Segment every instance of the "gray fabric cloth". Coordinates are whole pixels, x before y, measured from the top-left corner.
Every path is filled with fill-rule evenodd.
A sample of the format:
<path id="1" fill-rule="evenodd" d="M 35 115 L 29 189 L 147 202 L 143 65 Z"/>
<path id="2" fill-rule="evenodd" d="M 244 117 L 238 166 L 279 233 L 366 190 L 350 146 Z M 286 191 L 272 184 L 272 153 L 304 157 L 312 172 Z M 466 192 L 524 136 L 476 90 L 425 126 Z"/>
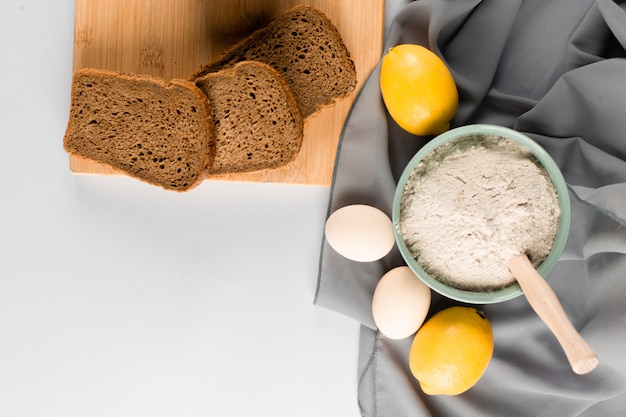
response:
<path id="1" fill-rule="evenodd" d="M 358 403 L 363 416 L 381 417 L 386 416 L 626 416 L 626 226 L 626 2 L 607 0 L 418 0 L 400 8 L 386 37 L 386 47 L 411 42 L 429 47 L 444 59 L 452 71 L 459 90 L 460 105 L 452 127 L 474 123 L 490 123 L 510 127 L 527 134 L 544 146 L 561 168 L 570 189 L 572 205 L 571 233 L 561 260 L 547 279 L 574 325 L 600 357 L 600 366 L 584 377 L 574 374 L 555 338 L 522 297 L 499 304 L 481 306 L 492 323 L 495 339 L 494 357 L 480 382 L 466 393 L 453 397 L 424 395 L 409 370 L 407 360 L 411 339 L 392 341 L 377 332 L 370 312 L 374 287 L 385 272 L 404 263 L 396 249 L 377 263 L 356 263 L 340 257 L 323 241 L 316 304 L 362 323 L 359 348 Z M 379 91 L 379 68 L 375 69 L 362 89 L 347 120 L 339 148 L 328 213 L 348 204 L 371 204 L 390 215 L 395 184 L 407 162 L 430 137 L 416 137 L 402 131 L 387 116 Z M 433 293 L 430 315 L 446 307 L 461 304 Z"/>

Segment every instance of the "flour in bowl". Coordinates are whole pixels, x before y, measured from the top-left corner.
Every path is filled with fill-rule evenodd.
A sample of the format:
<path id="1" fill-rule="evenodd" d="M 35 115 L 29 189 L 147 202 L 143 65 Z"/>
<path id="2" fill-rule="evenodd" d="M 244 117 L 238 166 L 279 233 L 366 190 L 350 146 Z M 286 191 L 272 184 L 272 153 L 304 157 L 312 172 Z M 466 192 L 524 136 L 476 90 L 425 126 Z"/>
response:
<path id="1" fill-rule="evenodd" d="M 511 140 L 492 135 L 479 135 L 460 138 L 446 143 L 428 154 L 416 167 L 407 182 L 400 205 L 400 226 L 404 241 L 422 268 L 439 281 L 456 288 L 473 291 L 496 290 L 513 284 L 515 279 L 506 266 L 508 259 L 525 252 L 535 266 L 539 265 L 549 254 L 557 229 L 557 223 L 560 212 L 555 189 L 546 171 L 526 148 Z"/>

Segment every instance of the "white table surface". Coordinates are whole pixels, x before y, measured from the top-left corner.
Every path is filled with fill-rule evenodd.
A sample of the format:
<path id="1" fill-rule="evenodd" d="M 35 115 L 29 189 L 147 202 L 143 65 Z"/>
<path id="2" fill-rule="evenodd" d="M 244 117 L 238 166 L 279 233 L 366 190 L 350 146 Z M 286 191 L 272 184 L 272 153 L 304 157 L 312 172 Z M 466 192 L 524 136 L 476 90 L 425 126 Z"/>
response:
<path id="1" fill-rule="evenodd" d="M 77 176 L 70 173 L 62 141 L 69 111 L 72 56 L 74 2 L 70 0 L 40 1 L 1 0 L 0 7 L 0 169 L 4 178 L 0 217 L 0 417 L 135 416 L 222 416 L 253 415 L 294 416 L 358 416 L 357 383 L 358 323 L 313 305 L 323 224 L 329 196 L 329 187 L 209 182 L 186 194 L 171 193 L 126 177 Z"/>

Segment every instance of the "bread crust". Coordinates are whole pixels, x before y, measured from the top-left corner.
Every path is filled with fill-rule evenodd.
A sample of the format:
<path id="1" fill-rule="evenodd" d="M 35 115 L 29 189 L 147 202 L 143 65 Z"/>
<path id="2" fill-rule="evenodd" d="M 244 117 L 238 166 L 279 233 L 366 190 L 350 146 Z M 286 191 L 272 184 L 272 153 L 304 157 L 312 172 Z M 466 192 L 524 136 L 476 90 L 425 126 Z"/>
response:
<path id="1" fill-rule="evenodd" d="M 135 178 L 168 190 L 187 191 L 199 185 L 206 176 L 215 154 L 215 130 L 212 118 L 211 106 L 207 98 L 195 84 L 187 80 L 166 80 L 149 75 L 125 73 L 89 68 L 75 70 L 73 75 L 70 114 L 64 138 L 64 148 L 68 153 L 100 162 Z"/>
<path id="2" fill-rule="evenodd" d="M 310 6 L 300 4 L 279 15 L 267 26 L 257 30 L 202 67 L 199 71 L 192 75 L 191 80 L 195 81 L 207 74 L 217 72 L 230 67 L 241 61 L 249 60 L 263 62 L 278 71 L 287 81 L 299 105 L 302 115 L 306 119 L 337 100 L 350 94 L 355 88 L 357 83 L 355 66 L 339 32 L 330 19 L 320 11 Z"/>
<path id="3" fill-rule="evenodd" d="M 241 173 L 278 168 L 294 160 L 300 150 L 304 136 L 304 122 L 296 100 L 288 84 L 280 74 L 268 65 L 253 61 L 242 61 L 230 68 L 214 73 L 210 73 L 198 79 L 196 83 L 212 103 L 213 119 L 216 126 L 216 149 L 214 161 L 209 171 L 212 175 Z"/>

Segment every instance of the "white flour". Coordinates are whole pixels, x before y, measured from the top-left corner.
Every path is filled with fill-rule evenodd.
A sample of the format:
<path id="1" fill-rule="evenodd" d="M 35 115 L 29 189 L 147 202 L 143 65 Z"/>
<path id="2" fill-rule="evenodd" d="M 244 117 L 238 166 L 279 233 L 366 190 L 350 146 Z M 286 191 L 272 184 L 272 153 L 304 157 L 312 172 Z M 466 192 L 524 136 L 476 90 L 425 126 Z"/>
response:
<path id="1" fill-rule="evenodd" d="M 407 183 L 401 203 L 400 220 L 404 240 L 423 269 L 439 280 L 457 288 L 476 291 L 498 289 L 512 284 L 516 280 L 507 269 L 507 259 L 525 252 L 536 267 L 549 253 L 556 233 L 558 217 L 560 213 L 555 190 L 547 174 L 528 150 L 513 141 L 496 136 L 477 136 L 458 139 L 431 153 L 416 168 Z"/>

